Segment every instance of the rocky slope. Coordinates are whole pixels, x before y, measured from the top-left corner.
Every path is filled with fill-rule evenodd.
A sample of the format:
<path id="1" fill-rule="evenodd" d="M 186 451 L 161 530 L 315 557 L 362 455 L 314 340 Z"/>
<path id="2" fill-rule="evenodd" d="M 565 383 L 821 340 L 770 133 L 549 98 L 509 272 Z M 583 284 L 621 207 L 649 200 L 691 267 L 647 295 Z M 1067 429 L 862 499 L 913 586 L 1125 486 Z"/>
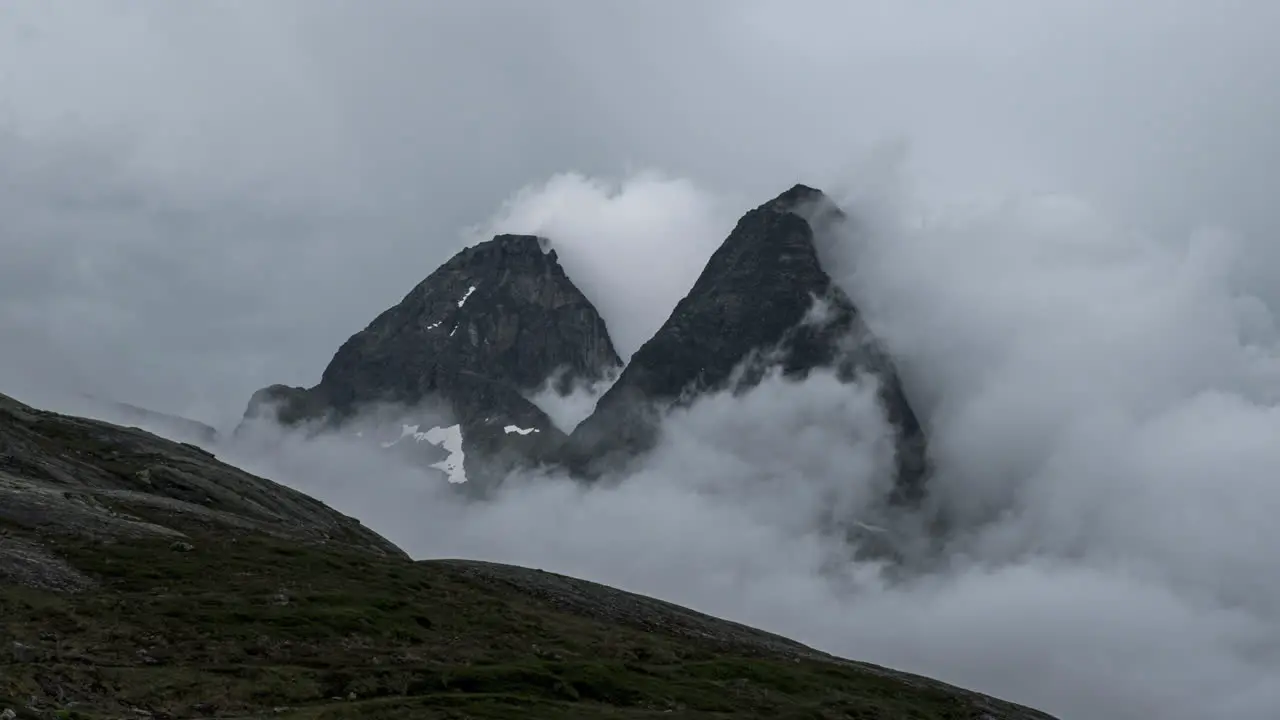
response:
<path id="1" fill-rule="evenodd" d="M 305 543 L 342 545 L 382 554 L 402 556 L 401 551 L 363 525 L 308 496 L 218 461 L 213 455 L 193 445 L 165 440 L 140 430 L 35 409 L 0 394 L 0 522 L 12 528 L 44 534 L 81 536 L 109 540 L 125 537 L 157 537 L 181 542 L 188 528 L 220 528 L 277 535 Z M 32 565 L 23 560 L 39 550 L 23 543 L 11 546 L 0 540 L 0 578 L 28 573 Z"/>
<path id="2" fill-rule="evenodd" d="M 565 438 L 544 413 L 526 399 L 555 373 L 563 385 L 596 381 L 615 373 L 621 365 L 602 318 L 564 272 L 554 251 L 533 235 L 503 235 L 463 250 L 422 281 L 400 303 L 384 312 L 340 347 L 316 386 L 308 389 L 273 386 L 259 391 L 250 401 L 246 418 L 273 417 L 288 425 L 317 421 L 337 425 L 361 411 L 383 403 L 412 407 L 425 403 L 442 409 L 446 418 L 439 429 L 462 435 L 467 478 L 498 477 L 516 463 L 537 463 L 555 455 Z"/>
<path id="3" fill-rule="evenodd" d="M 21 719 L 210 718 L 652 718 L 914 718 L 918 720 L 1053 720 L 1045 714 L 923 678 L 830 656 L 784 638 L 630 593 L 537 570 L 465 560 L 412 561 L 376 534 L 308 497 L 225 465 L 198 449 L 106 423 L 42 412 L 0 395 L 0 647 L 0 717 Z"/>
<path id="4" fill-rule="evenodd" d="M 817 189 L 797 185 L 745 215 L 708 262 L 698 280 L 657 333 L 637 351 L 617 381 L 599 401 L 594 413 L 575 429 L 570 440 L 575 466 L 591 475 L 619 465 L 650 447 L 656 440 L 658 412 L 710 390 L 748 388 L 773 367 L 790 377 L 800 377 L 819 368 L 832 368 L 851 381 L 865 372 L 879 381 L 882 404 L 897 432 L 898 485 L 901 498 L 918 497 L 925 468 L 925 448 L 922 430 L 905 396 L 892 362 L 863 325 L 856 307 L 821 266 L 814 238 L 844 220 L 844 213 Z"/>

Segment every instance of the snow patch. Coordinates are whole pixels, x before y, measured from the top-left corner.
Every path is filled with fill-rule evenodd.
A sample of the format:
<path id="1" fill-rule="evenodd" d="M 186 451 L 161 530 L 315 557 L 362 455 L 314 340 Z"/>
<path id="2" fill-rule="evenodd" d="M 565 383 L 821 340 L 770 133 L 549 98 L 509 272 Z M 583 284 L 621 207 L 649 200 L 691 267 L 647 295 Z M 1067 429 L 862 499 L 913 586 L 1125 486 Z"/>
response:
<path id="1" fill-rule="evenodd" d="M 540 432 L 540 430 L 536 428 L 521 428 L 515 425 L 508 425 L 504 427 L 504 432 L 507 434 L 516 433 L 522 435 L 527 435 Z"/>
<path id="2" fill-rule="evenodd" d="M 457 308 L 462 308 L 467 300 L 476 289 L 476 286 L 470 286 L 469 288 L 463 296 L 457 303 Z"/>
<path id="3" fill-rule="evenodd" d="M 461 426 L 457 424 L 446 427 L 434 427 L 424 432 L 420 432 L 420 425 L 412 425 L 404 424 L 402 428 L 402 436 L 396 440 L 382 443 L 382 448 L 390 448 L 406 438 L 412 438 L 417 442 L 427 442 L 448 452 L 448 456 L 443 460 L 430 466 L 445 472 L 450 483 L 458 484 L 467 482 L 464 465 L 465 461 L 465 454 L 463 450 Z"/>
<path id="4" fill-rule="evenodd" d="M 465 455 L 462 446 L 461 426 L 456 424 L 445 428 L 433 428 L 426 433 L 426 440 L 434 445 L 441 447 L 449 453 L 445 459 L 431 466 L 445 472 L 450 483 L 458 484 L 467 482 L 464 466 Z"/>

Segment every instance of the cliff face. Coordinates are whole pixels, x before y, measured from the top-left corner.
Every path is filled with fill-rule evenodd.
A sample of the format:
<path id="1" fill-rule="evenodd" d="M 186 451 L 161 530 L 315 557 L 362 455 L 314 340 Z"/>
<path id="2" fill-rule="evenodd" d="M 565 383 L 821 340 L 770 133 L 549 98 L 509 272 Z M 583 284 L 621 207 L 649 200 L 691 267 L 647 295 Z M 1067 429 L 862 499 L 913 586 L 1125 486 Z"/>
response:
<path id="1" fill-rule="evenodd" d="M 293 388 L 277 385 L 258 391 L 250 401 L 246 418 L 271 416 L 288 425 L 320 420 L 338 424 L 364 407 L 386 402 L 412 408 L 425 402 L 445 409 L 453 422 L 432 429 L 461 436 L 460 461 L 469 480 L 496 480 L 517 464 L 539 464 L 554 456 L 566 439 L 543 412 L 525 398 L 555 375 L 565 388 L 575 383 L 597 381 L 618 371 L 621 365 L 604 323 L 594 307 L 566 275 L 555 254 L 540 238 L 527 235 L 502 235 L 459 252 L 407 294 L 401 302 L 381 314 L 341 346 L 314 388 Z M 420 426 L 413 441 L 434 443 Z"/>
<path id="2" fill-rule="evenodd" d="M 800 377 L 819 368 L 831 368 L 850 381 L 865 373 L 880 382 L 882 404 L 898 435 L 898 485 L 900 498 L 917 497 L 926 465 L 922 430 L 904 395 L 893 363 L 866 329 L 856 307 L 822 267 L 814 244 L 815 236 L 844 221 L 844 213 L 817 189 L 798 185 L 746 214 L 710 259 L 697 281 L 656 334 L 638 350 L 615 384 L 600 400 L 594 413 L 573 432 L 569 445 L 573 465 L 590 476 L 619 465 L 653 445 L 658 427 L 655 409 L 685 402 L 703 392 L 751 386 L 773 367 L 790 377 Z"/>
<path id="3" fill-rule="evenodd" d="M 308 389 L 275 386 L 259 391 L 250 402 L 247 417 L 272 416 L 288 425 L 321 420 L 337 425 L 360 409 L 384 402 L 413 407 L 426 401 L 445 406 L 452 420 L 442 425 L 409 421 L 396 444 L 425 446 L 427 463 L 440 469 L 463 467 L 451 480 L 499 482 L 513 467 L 558 464 L 587 479 L 624 468 L 654 445 L 664 410 L 712 391 L 749 388 L 771 370 L 797 378 L 819 369 L 833 370 L 847 383 L 871 376 L 880 386 L 880 399 L 897 437 L 896 501 L 919 499 L 926 467 L 924 434 L 904 394 L 894 365 L 864 324 L 858 309 L 821 266 L 814 239 L 846 221 L 845 213 L 818 189 L 797 185 L 744 215 L 708 262 L 696 282 L 655 335 L 640 348 L 623 370 L 602 318 L 566 274 L 545 241 L 530 235 L 503 235 L 460 252 L 339 348 L 317 386 Z M 588 418 L 567 437 L 526 397 L 554 375 L 566 387 L 613 376 L 622 371 Z M 455 438 L 459 452 L 441 455 L 445 437 Z"/>
<path id="4" fill-rule="evenodd" d="M 544 251 L 538 237 L 503 235 L 459 253 L 423 281 L 401 301 L 343 344 L 325 371 L 317 391 L 337 413 L 348 413 L 359 404 L 382 400 L 412 404 L 435 392 L 449 392 L 451 383 L 458 375 L 473 374 L 523 392 L 538 388 L 554 371 L 563 370 L 564 381 L 595 380 L 621 365 L 602 319 L 565 273 L 552 250 Z"/>

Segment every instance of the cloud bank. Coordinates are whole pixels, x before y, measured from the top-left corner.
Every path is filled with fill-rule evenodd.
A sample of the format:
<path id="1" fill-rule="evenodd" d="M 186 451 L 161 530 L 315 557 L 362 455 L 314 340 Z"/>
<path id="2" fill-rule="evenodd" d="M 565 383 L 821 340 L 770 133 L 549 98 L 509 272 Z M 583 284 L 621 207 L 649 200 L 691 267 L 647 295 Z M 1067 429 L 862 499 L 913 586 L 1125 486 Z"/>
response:
<path id="1" fill-rule="evenodd" d="M 244 459 L 252 468 L 310 491 L 367 520 L 418 556 L 464 556 L 518 563 L 595 579 L 787 634 L 826 650 L 912 670 L 1042 707 L 1066 718 L 1257 718 L 1280 700 L 1272 680 L 1280 668 L 1280 584 L 1267 570 L 1280 536 L 1271 519 L 1280 507 L 1280 491 L 1269 475 L 1280 459 L 1272 441 L 1280 427 L 1275 400 L 1280 359 L 1268 308 L 1234 283 L 1244 245 L 1217 231 L 1154 238 L 1128 229 L 1081 198 L 1056 195 L 936 211 L 913 194 L 892 162 L 866 165 L 859 186 L 841 200 L 862 222 L 857 233 L 824 239 L 824 261 L 901 363 L 932 440 L 937 472 L 930 501 L 956 531 L 931 572 L 895 580 L 873 565 L 854 561 L 830 521 L 867 518 L 893 467 L 890 431 L 868 385 L 847 389 L 821 373 L 800 384 L 775 378 L 742 397 L 712 396 L 668 418 L 662 445 L 637 473 L 615 488 L 587 490 L 558 478 L 516 478 L 493 503 L 462 505 L 414 473 L 338 439 Z M 577 269 L 605 267 L 637 224 L 665 223 L 708 194 L 687 183 L 678 199 L 635 182 L 609 195 L 593 179 L 564 177 L 517 197 L 528 217 L 567 211 L 564 197 L 578 198 Z M 714 224 L 710 213 L 664 235 L 681 244 Z M 635 222 L 616 225 L 608 210 L 625 205 Z M 633 258 L 662 256 L 664 247 L 632 246 Z"/>
<path id="2" fill-rule="evenodd" d="M 741 211 L 685 179 L 670 179 L 656 173 L 643 173 L 616 184 L 572 173 L 557 175 L 542 185 L 526 187 L 505 203 L 498 215 L 472 235 L 477 243 L 499 233 L 531 233 L 550 238 L 563 267 L 605 319 L 612 339 L 624 362 L 659 329 L 677 303 L 693 285 L 707 259 L 731 229 Z"/>

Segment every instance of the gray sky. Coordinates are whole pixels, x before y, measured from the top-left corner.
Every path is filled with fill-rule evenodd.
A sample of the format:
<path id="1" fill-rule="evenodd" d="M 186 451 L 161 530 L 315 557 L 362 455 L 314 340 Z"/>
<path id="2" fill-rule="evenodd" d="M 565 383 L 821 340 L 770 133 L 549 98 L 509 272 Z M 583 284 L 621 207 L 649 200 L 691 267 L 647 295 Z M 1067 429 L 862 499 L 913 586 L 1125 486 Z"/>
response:
<path id="1" fill-rule="evenodd" d="M 747 206 L 800 179 L 819 184 L 838 175 L 865 145 L 898 138 L 911 142 L 915 179 L 948 196 L 1069 189 L 1124 208 L 1135 221 L 1177 227 L 1196 222 L 1229 222 L 1265 238 L 1277 224 L 1271 194 L 1280 159 L 1275 132 L 1277 52 L 1270 47 L 1280 8 L 1268 2 L 1018 2 L 997 0 L 960 4 L 904 2 L 476 2 L 281 0 L 269 3 L 55 2 L 11 3 L 0 23 L 0 136 L 4 312 L 0 328 L 23 349 L 5 359 L 6 372 L 102 386 L 130 400 L 223 423 L 235 418 L 249 392 L 268 382 L 311 383 L 338 344 L 458 248 L 461 228 L 484 221 L 517 189 L 565 170 L 615 178 L 645 167 L 692 179 Z"/>
<path id="2" fill-rule="evenodd" d="M 1280 583 L 1275 578 L 1280 361 L 1275 313 L 1280 307 L 1280 133 L 1280 4 L 1259 0 L 1098 0 L 601 2 L 107 2 L 35 0 L 6 6 L 0 33 L 0 391 L 56 404 L 58 392 L 80 389 L 218 424 L 234 424 L 252 390 L 272 382 L 312 384 L 339 344 L 462 246 L 494 230 L 546 232 L 627 353 L 662 321 L 739 214 L 800 180 L 827 188 L 876 231 L 824 247 L 825 259 L 900 362 L 939 464 L 935 500 L 963 521 L 952 570 L 908 587 L 887 587 L 862 565 L 831 575 L 834 546 L 815 528 L 833 502 L 857 515 L 870 477 L 883 465 L 882 425 L 866 393 L 840 394 L 822 377 L 798 387 L 773 382 L 744 398 L 711 398 L 670 421 L 676 431 L 639 476 L 615 490 L 581 493 L 556 480 L 515 487 L 503 501 L 461 509 L 423 488 L 419 476 L 335 439 L 281 449 L 223 448 L 223 454 L 352 512 L 419 556 L 460 555 L 525 563 L 617 584 L 792 635 L 832 651 L 927 673 L 1042 707 L 1070 719 L 1254 720 L 1280 707 Z"/>

